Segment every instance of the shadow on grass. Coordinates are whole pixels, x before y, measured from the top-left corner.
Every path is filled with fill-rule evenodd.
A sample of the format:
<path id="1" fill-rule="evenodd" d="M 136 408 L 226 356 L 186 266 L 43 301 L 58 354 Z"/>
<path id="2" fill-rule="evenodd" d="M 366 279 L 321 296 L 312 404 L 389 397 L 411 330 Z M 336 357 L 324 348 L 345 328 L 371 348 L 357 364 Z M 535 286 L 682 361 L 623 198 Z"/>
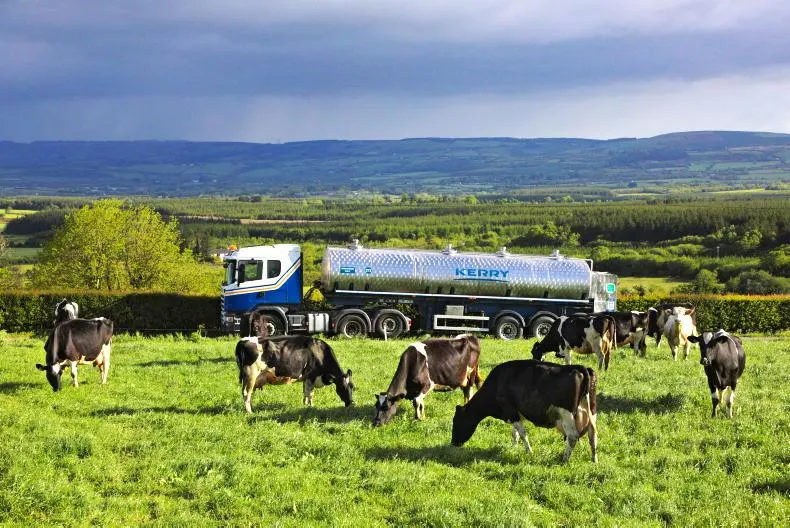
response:
<path id="1" fill-rule="evenodd" d="M 651 400 L 647 399 L 613 396 L 605 394 L 598 394 L 597 399 L 598 411 L 609 412 L 627 413 L 642 412 L 648 414 L 666 414 L 674 412 L 681 408 L 685 399 L 684 395 L 670 394 L 669 393 Z"/>
<path id="2" fill-rule="evenodd" d="M 222 363 L 235 362 L 235 358 L 231 357 L 217 357 L 215 358 L 202 358 L 194 360 L 157 360 L 134 364 L 134 366 L 141 367 L 155 367 L 159 366 L 163 367 L 189 365 L 198 365 L 204 363 Z"/>
<path id="3" fill-rule="evenodd" d="M 458 447 L 452 446 L 448 441 L 447 445 L 428 447 L 400 447 L 368 449 L 365 453 L 366 459 L 376 461 L 392 461 L 397 460 L 414 462 L 427 461 L 433 461 L 456 467 L 461 467 L 470 465 L 481 460 L 493 461 L 502 464 L 523 464 L 521 457 L 512 457 L 505 454 L 501 448 L 494 447 L 490 448 Z"/>
<path id="4" fill-rule="evenodd" d="M 776 492 L 786 497 L 790 498 L 790 478 L 785 478 L 770 482 L 766 482 L 756 483 L 751 486 L 752 490 L 758 493 L 767 493 Z"/>
<path id="5" fill-rule="evenodd" d="M 18 391 L 41 386 L 46 386 L 37 384 L 24 382 L 7 382 L 3 383 L 0 383 L 0 393 L 9 394 L 14 393 Z M 46 385 L 47 389 L 50 386 Z"/>
<path id="6" fill-rule="evenodd" d="M 243 409 L 236 407 L 230 407 L 221 405 L 216 406 L 202 407 L 197 409 L 183 408 L 173 406 L 161 407 L 144 407 L 140 408 L 122 407 L 117 407 L 106 409 L 97 410 L 90 413 L 91 416 L 98 417 L 121 416 L 131 416 L 144 413 L 181 414 L 188 415 L 212 415 L 210 416 L 225 414 L 243 413 Z"/>
<path id="7" fill-rule="evenodd" d="M 251 416 L 248 421 L 252 423 L 263 420 L 273 420 L 283 423 L 296 422 L 300 423 L 313 420 L 323 423 L 337 423 L 341 424 L 359 420 L 366 422 L 372 422 L 374 411 L 373 406 L 361 405 L 353 405 L 347 408 L 338 399 L 337 406 L 321 408 L 313 407 L 303 407 L 299 409 L 289 409 L 288 411 L 275 413 L 266 413 L 259 416 Z M 268 406 L 264 404 L 261 410 L 265 411 L 269 410 Z"/>

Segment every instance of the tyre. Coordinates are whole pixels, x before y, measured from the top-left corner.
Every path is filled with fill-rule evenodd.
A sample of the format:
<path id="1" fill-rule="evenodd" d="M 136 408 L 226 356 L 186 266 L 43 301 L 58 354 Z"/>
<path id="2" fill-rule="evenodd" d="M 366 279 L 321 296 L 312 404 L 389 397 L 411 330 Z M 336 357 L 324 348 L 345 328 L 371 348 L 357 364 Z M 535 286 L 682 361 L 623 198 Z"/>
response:
<path id="1" fill-rule="evenodd" d="M 523 335 L 523 328 L 517 319 L 512 316 L 503 316 L 497 319 L 493 332 L 493 335 L 499 339 L 508 340 L 520 339 Z"/>
<path id="2" fill-rule="evenodd" d="M 268 337 L 276 337 L 285 335 L 285 330 L 283 322 L 279 317 L 270 315 L 262 315 L 256 319 L 253 325 L 259 325 L 265 328 L 265 335 Z M 257 333 L 252 335 L 258 335 Z"/>
<path id="3" fill-rule="evenodd" d="M 382 338 L 395 339 L 401 336 L 405 331 L 405 325 L 403 319 L 399 313 L 384 313 L 377 318 L 375 325 L 375 331 L 378 336 Z"/>
<path id="4" fill-rule="evenodd" d="M 547 335 L 555 319 L 549 316 L 539 316 L 533 320 L 530 326 L 529 333 L 529 337 L 533 338 L 542 339 Z"/>
<path id="5" fill-rule="evenodd" d="M 367 323 L 362 316 L 355 314 L 349 314 L 341 318 L 341 319 L 338 323 L 336 333 L 343 337 L 349 338 L 366 336 L 368 333 Z"/>

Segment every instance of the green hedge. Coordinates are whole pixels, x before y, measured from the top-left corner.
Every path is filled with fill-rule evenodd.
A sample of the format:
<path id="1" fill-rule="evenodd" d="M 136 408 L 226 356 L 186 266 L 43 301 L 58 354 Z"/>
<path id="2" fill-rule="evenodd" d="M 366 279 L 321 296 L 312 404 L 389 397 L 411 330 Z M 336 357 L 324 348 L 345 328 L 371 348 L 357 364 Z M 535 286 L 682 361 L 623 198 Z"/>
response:
<path id="1" fill-rule="evenodd" d="M 697 326 L 700 331 L 722 328 L 731 332 L 744 333 L 772 333 L 790 329 L 790 296 L 749 296 L 729 295 L 725 296 L 703 295 L 687 295 L 660 299 L 629 297 L 618 299 L 618 310 L 623 311 L 637 310 L 642 312 L 651 306 L 666 302 L 691 302 L 696 308 Z"/>
<path id="2" fill-rule="evenodd" d="M 201 328 L 209 335 L 219 334 L 219 297 L 156 293 L 111 294 L 101 293 L 27 293 L 0 293 L 0 329 L 11 332 L 30 331 L 42 333 L 51 329 L 56 304 L 66 296 L 80 305 L 80 316 L 88 318 L 103 316 L 112 319 L 118 332 L 162 333 L 195 331 Z M 663 302 L 692 302 L 697 308 L 698 329 L 707 330 L 722 328 L 734 332 L 773 333 L 790 329 L 790 296 L 688 296 L 667 298 L 649 298 L 627 297 L 618 300 L 618 310 L 623 311 L 637 310 L 642 311 Z"/>
<path id="3" fill-rule="evenodd" d="M 30 331 L 41 333 L 51 330 L 56 304 L 65 297 L 78 303 L 80 317 L 90 318 L 103 316 L 113 320 L 116 332 L 166 333 L 197 331 L 201 327 L 207 334 L 216 334 L 219 330 L 220 303 L 219 296 L 214 297 L 159 293 L 106 294 L 102 293 L 0 293 L 0 329 L 11 332 Z"/>

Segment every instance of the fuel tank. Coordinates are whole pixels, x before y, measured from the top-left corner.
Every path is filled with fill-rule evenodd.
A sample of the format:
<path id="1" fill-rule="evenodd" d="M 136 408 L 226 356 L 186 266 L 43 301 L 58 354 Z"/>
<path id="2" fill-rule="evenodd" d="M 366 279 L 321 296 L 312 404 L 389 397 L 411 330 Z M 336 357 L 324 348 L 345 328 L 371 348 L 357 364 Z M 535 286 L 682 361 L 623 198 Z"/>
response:
<path id="1" fill-rule="evenodd" d="M 557 252 L 551 256 L 534 256 L 510 254 L 503 247 L 498 253 L 460 253 L 449 247 L 443 251 L 365 248 L 358 244 L 347 247 L 327 247 L 322 264 L 322 284 L 325 291 L 342 290 L 360 290 L 390 292 L 443 294 L 477 296 L 540 297 L 559 299 L 585 299 L 590 298 L 593 274 L 590 261 L 562 256 Z"/>

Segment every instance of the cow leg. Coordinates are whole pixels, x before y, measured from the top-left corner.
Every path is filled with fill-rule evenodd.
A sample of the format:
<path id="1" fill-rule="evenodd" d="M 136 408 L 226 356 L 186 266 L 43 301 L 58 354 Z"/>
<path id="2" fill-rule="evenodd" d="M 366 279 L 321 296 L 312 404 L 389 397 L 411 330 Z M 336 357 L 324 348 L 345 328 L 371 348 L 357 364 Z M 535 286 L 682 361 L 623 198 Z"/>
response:
<path id="1" fill-rule="evenodd" d="M 256 369 L 246 366 L 242 376 L 242 395 L 245 409 L 247 413 L 252 413 L 251 403 L 253 391 L 255 390 L 255 386 L 258 375 L 258 371 Z"/>
<path id="2" fill-rule="evenodd" d="M 716 417 L 717 409 L 720 401 L 719 390 L 713 387 L 711 391 L 712 409 L 712 413 L 711 417 Z"/>
<path id="3" fill-rule="evenodd" d="M 517 447 L 519 438 L 524 442 L 526 453 L 532 453 L 533 451 L 527 436 L 523 423 L 520 420 L 512 423 L 512 433 L 513 443 L 514 447 Z"/>
<path id="4" fill-rule="evenodd" d="M 577 431 L 576 424 L 573 414 L 566 409 L 558 408 L 559 418 L 556 425 L 565 435 L 566 441 L 567 442 L 565 451 L 562 459 L 563 463 L 567 463 L 576 444 L 579 438 L 579 432 Z"/>
<path id="5" fill-rule="evenodd" d="M 101 384 L 106 384 L 110 367 L 111 343 L 112 342 L 108 342 L 108 344 L 103 346 L 102 349 L 103 361 L 100 370 L 101 380 Z"/>
<path id="6" fill-rule="evenodd" d="M 688 359 L 688 357 L 690 350 L 691 346 L 691 342 L 687 340 L 686 341 L 684 347 L 684 361 Z"/>
<path id="7" fill-rule="evenodd" d="M 305 379 L 303 388 L 304 392 L 304 402 L 303 400 L 304 405 L 311 407 L 313 406 L 313 402 L 314 390 L 315 386 L 314 381 L 308 380 L 310 379 Z"/>
<path id="8" fill-rule="evenodd" d="M 673 360 L 676 361 L 677 359 L 677 350 L 678 346 L 671 343 L 669 343 L 670 349 L 672 356 Z"/>
<path id="9" fill-rule="evenodd" d="M 732 418 L 732 411 L 735 395 L 735 389 L 734 387 L 730 387 L 730 391 L 727 400 L 727 416 L 728 418 Z M 723 397 L 723 392 L 722 395 Z"/>
<path id="10" fill-rule="evenodd" d="M 589 393 L 581 403 L 580 409 L 577 413 L 577 430 L 582 435 L 586 432 L 588 435 L 591 449 L 592 461 L 597 463 L 597 415 L 590 410 L 590 406 Z"/>
<path id="11" fill-rule="evenodd" d="M 78 387 L 78 363 L 75 361 L 71 362 L 70 363 L 70 368 L 72 380 L 72 384 L 74 387 Z"/>
<path id="12" fill-rule="evenodd" d="M 474 390 L 470 382 L 465 386 L 461 387 L 464 397 L 464 404 L 468 403 L 472 397 L 474 393 Z"/>
<path id="13" fill-rule="evenodd" d="M 424 420 L 425 416 L 425 408 L 424 399 L 427 393 L 421 393 L 416 397 L 414 398 L 413 403 L 415 410 L 415 419 L 420 420 Z"/>

